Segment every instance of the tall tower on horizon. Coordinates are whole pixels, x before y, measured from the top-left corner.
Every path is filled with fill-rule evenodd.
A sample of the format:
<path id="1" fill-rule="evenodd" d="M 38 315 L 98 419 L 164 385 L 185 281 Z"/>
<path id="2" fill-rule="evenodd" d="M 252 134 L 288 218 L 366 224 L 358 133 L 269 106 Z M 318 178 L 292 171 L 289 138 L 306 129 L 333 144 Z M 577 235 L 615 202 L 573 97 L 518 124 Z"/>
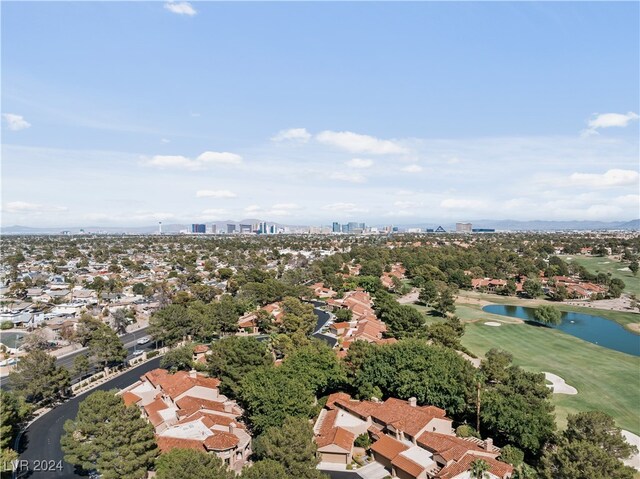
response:
<path id="1" fill-rule="evenodd" d="M 162 223 L 160 220 L 158 223 L 159 227 L 158 234 L 161 235 L 162 233 Z"/>

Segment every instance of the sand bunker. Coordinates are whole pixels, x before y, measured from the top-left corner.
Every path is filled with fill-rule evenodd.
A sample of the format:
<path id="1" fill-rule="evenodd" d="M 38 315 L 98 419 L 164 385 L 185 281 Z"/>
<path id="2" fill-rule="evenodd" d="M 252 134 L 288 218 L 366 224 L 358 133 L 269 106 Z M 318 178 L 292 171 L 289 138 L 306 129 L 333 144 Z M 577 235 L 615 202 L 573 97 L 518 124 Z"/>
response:
<path id="1" fill-rule="evenodd" d="M 640 437 L 637 435 L 625 430 L 621 430 L 622 434 L 625 438 L 628 443 L 637 447 L 640 451 Z M 637 453 L 630 458 L 622 461 L 627 465 L 636 469 L 640 471 L 640 453 Z"/>
<path id="2" fill-rule="evenodd" d="M 544 372 L 546 380 L 551 382 L 553 384 L 547 386 L 552 390 L 554 394 L 564 394 L 573 395 L 577 394 L 576 388 L 566 384 L 565 380 L 558 376 L 554 374 L 548 372 Z"/>
<path id="3" fill-rule="evenodd" d="M 496 327 L 498 327 L 502 325 L 501 323 L 492 321 L 488 321 L 490 322 L 485 322 L 484 325 Z"/>

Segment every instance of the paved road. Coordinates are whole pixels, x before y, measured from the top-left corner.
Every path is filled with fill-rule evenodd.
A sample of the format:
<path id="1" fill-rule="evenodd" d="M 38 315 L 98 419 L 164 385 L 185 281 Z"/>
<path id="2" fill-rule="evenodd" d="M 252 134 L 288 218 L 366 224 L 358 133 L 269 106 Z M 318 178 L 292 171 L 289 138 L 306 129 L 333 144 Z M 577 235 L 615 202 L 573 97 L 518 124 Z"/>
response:
<path id="1" fill-rule="evenodd" d="M 119 337 L 128 351 L 128 355 L 127 359 L 131 359 L 133 356 L 133 352 L 137 350 L 148 350 L 153 349 L 155 345 L 153 341 L 151 341 L 144 345 L 137 345 L 137 340 L 146 335 L 147 328 L 145 327 L 134 332 L 128 333 Z M 77 355 L 87 354 L 87 348 L 83 348 L 57 359 L 56 364 L 70 369 L 72 368 L 74 359 Z M 8 390 L 7 380 L 7 376 L 0 377 L 0 387 L 4 390 Z M 90 373 L 96 370 L 94 368 Z"/>
<path id="2" fill-rule="evenodd" d="M 60 445 L 60 438 L 64 432 L 63 425 L 66 420 L 75 418 L 79 404 L 86 396 L 87 392 L 66 402 L 38 419 L 28 427 L 22 437 L 20 448 L 20 460 L 28 461 L 30 471 L 18 477 L 27 477 L 35 479 L 68 478 L 83 477 L 76 474 L 72 465 L 64 462 L 63 455 Z M 142 374 L 155 368 L 159 367 L 160 358 L 155 358 L 150 361 L 128 371 L 124 374 L 101 385 L 92 391 L 98 390 L 121 389 L 135 382 Z M 43 460 L 57 462 L 62 460 L 63 464 L 63 470 L 45 471 L 32 471 L 38 460 L 41 465 Z"/>

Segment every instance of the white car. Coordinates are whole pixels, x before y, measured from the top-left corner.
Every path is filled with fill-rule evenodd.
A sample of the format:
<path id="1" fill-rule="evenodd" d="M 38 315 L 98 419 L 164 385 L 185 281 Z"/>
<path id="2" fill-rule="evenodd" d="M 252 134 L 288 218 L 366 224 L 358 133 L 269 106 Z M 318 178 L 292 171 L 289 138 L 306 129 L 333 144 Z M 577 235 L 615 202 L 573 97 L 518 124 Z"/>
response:
<path id="1" fill-rule="evenodd" d="M 137 340 L 137 344 L 142 345 L 148 343 L 150 340 L 150 338 L 146 336 L 145 336 L 143 337 L 142 337 Z"/>
<path id="2" fill-rule="evenodd" d="M 144 351 L 140 350 L 137 350 L 132 353 L 134 357 L 140 356 L 140 355 L 144 354 Z"/>

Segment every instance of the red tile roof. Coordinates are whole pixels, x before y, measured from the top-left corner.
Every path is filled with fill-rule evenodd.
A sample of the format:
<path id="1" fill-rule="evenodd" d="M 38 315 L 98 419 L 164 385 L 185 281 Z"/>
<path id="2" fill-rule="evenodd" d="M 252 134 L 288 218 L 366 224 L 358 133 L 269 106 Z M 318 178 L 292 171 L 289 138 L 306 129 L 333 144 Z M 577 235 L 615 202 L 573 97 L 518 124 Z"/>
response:
<path id="1" fill-rule="evenodd" d="M 391 461 L 396 458 L 397 455 L 406 450 L 410 448 L 401 442 L 386 435 L 382 435 L 371 447 L 372 450 L 383 457 Z"/>

